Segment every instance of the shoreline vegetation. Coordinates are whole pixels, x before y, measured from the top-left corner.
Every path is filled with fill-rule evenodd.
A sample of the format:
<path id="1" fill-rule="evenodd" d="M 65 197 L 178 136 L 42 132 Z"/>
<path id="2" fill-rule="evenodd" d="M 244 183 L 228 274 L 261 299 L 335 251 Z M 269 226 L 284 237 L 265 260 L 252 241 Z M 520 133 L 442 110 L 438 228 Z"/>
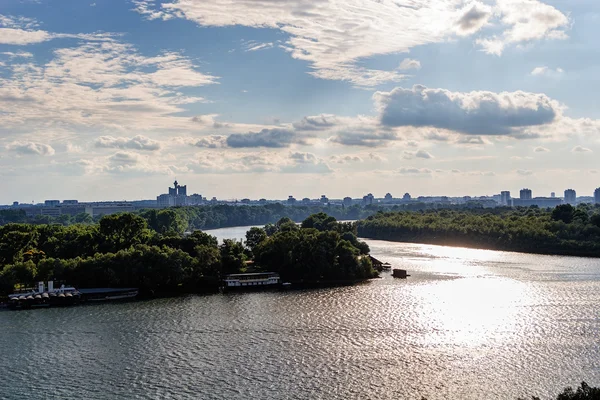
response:
<path id="1" fill-rule="evenodd" d="M 482 249 L 553 255 L 592 257 L 600 257 L 600 207 L 587 204 L 577 206 L 561 205 L 553 209 L 546 210 L 535 207 L 512 209 L 496 209 L 488 213 L 474 212 L 466 210 L 432 210 L 420 212 L 379 212 L 356 223 L 358 236 L 362 238 L 402 242 L 464 247 Z"/>
<path id="2" fill-rule="evenodd" d="M 34 282 L 51 280 L 67 283 L 79 288 L 102 287 L 138 287 L 142 296 L 157 296 L 190 293 L 208 293 L 217 291 L 225 274 L 268 271 L 279 273 L 282 281 L 304 286 L 324 286 L 355 283 L 379 276 L 370 262 L 368 245 L 357 238 L 354 224 L 340 222 L 325 213 L 311 215 L 299 226 L 286 216 L 262 228 L 253 227 L 247 232 L 245 242 L 225 239 L 221 245 L 214 236 L 199 230 L 185 234 L 186 223 L 174 209 L 152 210 L 140 215 L 129 213 L 116 214 L 103 217 L 95 224 L 57 225 L 7 224 L 0 227 L 0 298 L 13 292 L 15 285 L 33 286 Z"/>

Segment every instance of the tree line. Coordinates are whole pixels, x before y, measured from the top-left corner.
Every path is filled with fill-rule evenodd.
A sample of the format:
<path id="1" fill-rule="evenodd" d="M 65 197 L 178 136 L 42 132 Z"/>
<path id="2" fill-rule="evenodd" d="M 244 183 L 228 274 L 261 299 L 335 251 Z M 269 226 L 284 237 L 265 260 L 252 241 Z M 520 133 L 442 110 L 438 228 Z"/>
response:
<path id="1" fill-rule="evenodd" d="M 357 239 L 354 224 L 340 223 L 334 218 L 323 213 L 312 215 L 299 226 L 289 218 L 282 218 L 274 224 L 268 224 L 263 228 L 253 228 L 247 233 L 245 241 L 225 240 L 220 245 L 215 237 L 199 230 L 183 234 L 185 224 L 180 213 L 171 208 L 139 215 L 129 213 L 115 214 L 103 217 L 96 223 L 65 226 L 58 224 L 35 225 L 10 223 L 0 227 L 0 295 L 11 293 L 15 284 L 32 284 L 38 281 L 57 280 L 81 287 L 138 287 L 144 294 L 161 294 L 217 290 L 224 274 L 246 272 L 274 271 L 280 273 L 282 280 L 297 282 L 340 281 L 357 281 L 375 276 L 368 258 L 369 247 Z"/>
<path id="2" fill-rule="evenodd" d="M 537 253 L 600 257 L 600 207 L 584 204 L 577 207 L 569 205 L 560 205 L 553 209 L 541 209 L 537 207 L 510 209 L 494 209 L 487 212 L 480 210 L 476 211 L 434 210 L 415 212 L 379 212 L 357 223 L 357 233 L 361 237 L 397 241 L 413 242 Z"/>

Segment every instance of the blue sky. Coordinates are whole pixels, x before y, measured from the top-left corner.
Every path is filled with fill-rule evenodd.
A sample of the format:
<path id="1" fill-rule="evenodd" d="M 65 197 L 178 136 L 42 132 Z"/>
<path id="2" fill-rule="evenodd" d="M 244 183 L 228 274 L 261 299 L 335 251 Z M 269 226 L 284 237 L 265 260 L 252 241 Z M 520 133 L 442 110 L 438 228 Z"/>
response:
<path id="1" fill-rule="evenodd" d="M 600 4 L 593 0 L 554 1 L 546 0 L 343 0 L 196 0 L 132 1 L 26 0 L 2 2 L 0 9 L 0 203 L 41 201 L 47 198 L 91 200 L 149 199 L 163 192 L 175 177 L 196 193 L 223 198 L 295 197 L 384 195 L 387 191 L 398 197 L 407 191 L 415 195 L 483 195 L 530 186 L 538 196 L 572 187 L 581 195 L 590 195 L 600 182 L 597 154 L 600 150 L 599 65 Z"/>

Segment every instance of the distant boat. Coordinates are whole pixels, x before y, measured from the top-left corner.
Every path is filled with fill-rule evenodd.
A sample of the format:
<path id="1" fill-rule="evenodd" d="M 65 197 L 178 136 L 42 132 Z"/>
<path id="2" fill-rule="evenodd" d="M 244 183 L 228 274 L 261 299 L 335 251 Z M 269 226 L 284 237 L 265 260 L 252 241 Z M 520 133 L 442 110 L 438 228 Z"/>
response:
<path id="1" fill-rule="evenodd" d="M 139 292 L 139 288 L 93 288 L 89 289 L 80 289 L 84 301 L 94 301 L 92 302 L 108 301 L 123 300 L 135 298 Z"/>
<path id="2" fill-rule="evenodd" d="M 223 281 L 225 290 L 230 289 L 258 289 L 262 288 L 275 287 L 280 284 L 280 277 L 277 273 L 271 272 L 265 272 L 261 273 L 253 273 L 231 274 L 227 275 Z"/>
<path id="3" fill-rule="evenodd" d="M 401 269 L 393 269 L 392 275 L 396 278 L 406 279 L 409 275 L 407 274 L 407 270 Z"/>
<path id="4" fill-rule="evenodd" d="M 22 290 L 9 296 L 8 307 L 14 309 L 25 309 L 41 307 L 60 306 L 73 305 L 79 303 L 82 294 L 75 288 L 71 286 L 67 286 L 63 285 L 55 290 L 53 281 L 48 281 L 48 287 L 46 291 L 44 282 L 38 282 L 38 289 L 28 289 Z"/>

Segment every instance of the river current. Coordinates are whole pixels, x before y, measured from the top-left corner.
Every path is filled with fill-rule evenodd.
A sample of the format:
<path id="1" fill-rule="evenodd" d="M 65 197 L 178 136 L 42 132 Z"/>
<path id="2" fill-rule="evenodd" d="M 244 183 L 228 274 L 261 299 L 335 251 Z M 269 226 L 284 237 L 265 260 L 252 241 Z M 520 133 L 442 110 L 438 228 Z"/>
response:
<path id="1" fill-rule="evenodd" d="M 281 292 L 222 294 L 62 308 L 0 312 L 0 399 L 422 399 L 508 399 L 536 395 L 547 398 L 582 380 L 600 386 L 600 259 L 536 255 L 368 240 L 372 255 L 412 274 L 407 280 L 395 279 L 385 272 L 382 278 L 351 287 Z M 209 232 L 221 238 L 242 237 L 247 228 L 228 228 Z"/>

